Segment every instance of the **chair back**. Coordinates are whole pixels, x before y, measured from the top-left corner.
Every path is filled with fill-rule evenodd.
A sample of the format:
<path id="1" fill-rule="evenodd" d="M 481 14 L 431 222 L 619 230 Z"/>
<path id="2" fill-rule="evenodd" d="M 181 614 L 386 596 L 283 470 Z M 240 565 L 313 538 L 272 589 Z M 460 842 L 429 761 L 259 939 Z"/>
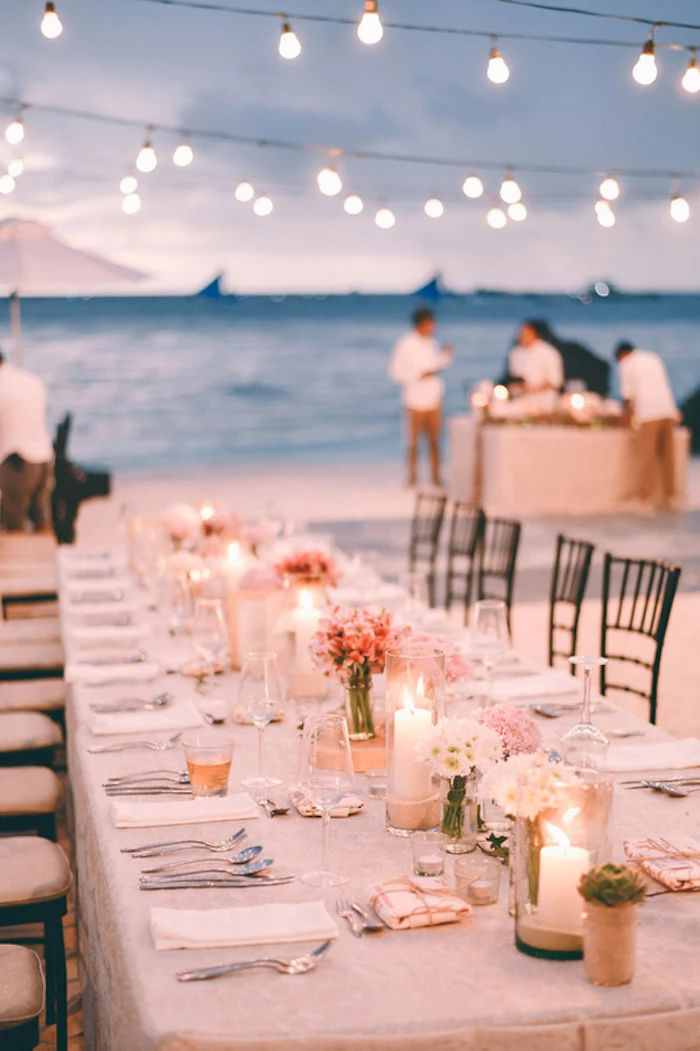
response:
<path id="1" fill-rule="evenodd" d="M 511 614 L 517 558 L 522 526 L 518 520 L 485 517 L 479 547 L 479 562 L 477 592 L 478 599 L 492 599 L 501 600 L 506 603 L 509 631 L 511 627 Z"/>
<path id="2" fill-rule="evenodd" d="M 618 558 L 606 553 L 604 560 L 602 602 L 601 655 L 608 658 L 608 664 L 601 667 L 601 694 L 611 689 L 630 693 L 648 701 L 650 722 L 655 724 L 657 715 L 659 673 L 664 641 L 681 571 L 679 566 L 660 561 Z M 618 677 L 625 668 L 634 676 L 634 669 L 641 669 L 645 685 L 620 681 Z"/>
<path id="3" fill-rule="evenodd" d="M 556 656 L 567 659 L 576 654 L 578 631 L 581 608 L 588 580 L 594 549 L 593 543 L 566 537 L 560 534 L 557 538 L 555 559 L 550 589 L 549 628 L 549 664 L 553 667 Z M 564 649 L 557 649 L 561 634 L 569 638 Z M 576 675 L 576 666 L 571 663 L 570 668 L 572 674 Z"/>
<path id="4" fill-rule="evenodd" d="M 430 606 L 435 606 L 435 569 L 439 540 L 444 519 L 447 497 L 444 493 L 429 491 L 417 491 L 411 528 L 409 552 L 409 571 L 425 569 L 428 577 L 429 595 Z"/>
<path id="5" fill-rule="evenodd" d="M 455 601 L 462 601 L 465 613 L 465 623 L 467 623 L 472 597 L 474 573 L 479 545 L 484 530 L 485 516 L 482 509 L 467 503 L 458 501 L 454 503 L 450 527 L 446 581 L 445 606 L 449 611 Z"/>

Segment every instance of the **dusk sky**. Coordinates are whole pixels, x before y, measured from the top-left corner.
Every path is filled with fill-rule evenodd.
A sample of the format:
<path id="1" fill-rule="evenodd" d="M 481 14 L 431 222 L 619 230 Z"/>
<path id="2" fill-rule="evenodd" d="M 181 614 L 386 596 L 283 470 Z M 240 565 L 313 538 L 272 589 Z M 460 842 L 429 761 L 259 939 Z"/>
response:
<path id="1" fill-rule="evenodd" d="M 1 140 L 0 166 L 19 153 L 28 167 L 13 193 L 0 198 L 0 215 L 39 218 L 67 240 L 148 272 L 154 278 L 139 290 L 192 291 L 223 269 L 231 291 L 410 291 L 438 269 L 456 291 L 482 287 L 565 291 L 605 277 L 628 289 L 696 289 L 700 283 L 700 163 L 700 92 L 691 96 L 679 87 L 688 54 L 660 50 L 657 83 L 642 89 L 630 77 L 637 50 L 511 40 L 499 43 L 512 72 L 508 84 L 496 87 L 485 78 L 489 40 L 387 30 L 381 43 L 371 48 L 358 42 L 354 27 L 292 22 L 304 48 L 299 59 L 285 62 L 277 52 L 279 24 L 276 20 L 154 5 L 136 0 L 55 0 L 65 31 L 52 42 L 38 32 L 44 0 L 4 0 L 0 61 L 0 94 L 42 104 L 87 109 L 143 122 L 143 128 L 125 128 L 27 110 L 25 142 L 15 150 Z M 156 172 L 141 177 L 142 210 L 134 217 L 122 214 L 119 180 L 133 165 L 148 122 L 206 129 L 328 146 L 513 163 L 529 210 L 528 221 L 492 231 L 484 218 L 501 180 L 499 171 L 482 172 L 488 195 L 469 202 L 460 191 L 467 168 L 340 159 L 345 191 L 362 194 L 367 208 L 358 218 L 345 215 L 340 197 L 322 198 L 314 181 L 324 155 L 203 141 L 192 136 L 195 160 L 186 170 L 172 166 L 176 136 L 156 130 L 152 138 L 160 159 Z M 516 8 L 490 0 L 380 0 L 382 19 L 486 30 L 604 38 L 644 44 L 645 26 Z M 690 221 L 680 225 L 669 218 L 669 178 L 625 178 L 614 229 L 601 229 L 593 212 L 600 176 L 517 173 L 517 163 L 587 167 L 603 172 L 635 167 L 698 172 L 681 187 L 693 210 Z M 609 0 L 618 13 L 700 23 L 698 0 Z M 363 0 L 294 0 L 294 11 L 359 18 Z M 244 177 L 273 198 L 274 212 L 263 219 L 234 199 L 234 186 Z M 700 44 L 700 31 L 660 29 L 657 43 Z M 372 219 L 381 200 L 393 207 L 397 221 L 392 231 L 379 230 Z M 444 199 L 446 215 L 436 220 L 424 216 L 423 203 L 434 194 Z M 246 0 L 250 8 L 275 10 L 272 0 Z M 584 6 L 606 11 L 606 0 L 585 0 Z"/>

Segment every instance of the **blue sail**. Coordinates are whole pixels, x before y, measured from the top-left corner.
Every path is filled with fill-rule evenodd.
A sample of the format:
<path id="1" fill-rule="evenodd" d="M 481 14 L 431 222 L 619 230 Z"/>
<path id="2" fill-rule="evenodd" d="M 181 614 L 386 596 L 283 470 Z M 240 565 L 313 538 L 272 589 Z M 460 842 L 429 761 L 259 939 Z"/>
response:
<path id="1" fill-rule="evenodd" d="M 415 291 L 413 295 L 429 301 L 434 301 L 450 293 L 444 286 L 442 280 L 442 276 L 439 272 L 426 284 Z"/>
<path id="2" fill-rule="evenodd" d="M 200 297 L 213 298 L 221 298 L 224 294 L 221 289 L 221 282 L 224 276 L 223 272 L 217 275 L 214 279 L 198 292 L 195 294 Z"/>

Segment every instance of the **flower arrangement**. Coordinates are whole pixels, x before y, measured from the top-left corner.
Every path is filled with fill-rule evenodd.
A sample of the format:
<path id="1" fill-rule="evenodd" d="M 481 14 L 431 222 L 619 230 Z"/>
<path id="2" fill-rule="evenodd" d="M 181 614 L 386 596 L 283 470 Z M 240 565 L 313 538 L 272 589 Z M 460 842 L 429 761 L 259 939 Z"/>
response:
<path id="1" fill-rule="evenodd" d="M 247 571 L 241 578 L 238 584 L 238 589 L 245 591 L 270 591 L 279 589 L 283 587 L 283 582 L 281 578 L 274 568 L 254 568 Z"/>
<path id="2" fill-rule="evenodd" d="M 526 711 L 514 708 L 505 704 L 477 709 L 475 717 L 482 725 L 489 726 L 499 734 L 505 759 L 517 755 L 534 753 L 541 747 L 541 735 L 533 719 Z"/>
<path id="3" fill-rule="evenodd" d="M 273 526 L 266 522 L 244 523 L 241 535 L 249 546 L 253 554 L 257 554 L 259 548 L 273 543 L 277 536 L 277 531 Z"/>
<path id="4" fill-rule="evenodd" d="M 241 534 L 242 522 L 240 517 L 235 511 L 230 511 L 223 507 L 218 506 L 211 509 L 212 513 L 206 516 L 201 515 L 201 531 L 204 538 L 228 536 L 229 537 L 237 537 Z"/>
<path id="5" fill-rule="evenodd" d="M 171 539 L 176 544 L 181 544 L 185 541 L 194 541 L 198 538 L 201 528 L 201 518 L 197 511 L 189 505 L 182 503 L 176 503 L 167 508 L 164 514 L 165 524 Z"/>
<path id="6" fill-rule="evenodd" d="M 339 578 L 337 567 L 335 561 L 327 552 L 317 549 L 307 549 L 294 552 L 284 558 L 274 566 L 281 576 L 323 577 L 330 586 L 336 586 Z"/>
<path id="7" fill-rule="evenodd" d="M 558 791 L 562 785 L 572 785 L 578 781 L 575 770 L 549 758 L 546 752 L 515 754 L 499 763 L 486 773 L 481 783 L 482 797 L 493 799 L 510 818 L 521 817 L 532 822 L 544 811 L 557 805 Z M 519 782 L 522 782 L 520 794 L 518 794 Z"/>
<path id="8" fill-rule="evenodd" d="M 431 646 L 445 655 L 445 673 L 446 681 L 450 684 L 458 683 L 470 675 L 470 666 L 461 649 L 454 641 L 422 631 L 410 628 L 402 649 L 407 645 Z"/>

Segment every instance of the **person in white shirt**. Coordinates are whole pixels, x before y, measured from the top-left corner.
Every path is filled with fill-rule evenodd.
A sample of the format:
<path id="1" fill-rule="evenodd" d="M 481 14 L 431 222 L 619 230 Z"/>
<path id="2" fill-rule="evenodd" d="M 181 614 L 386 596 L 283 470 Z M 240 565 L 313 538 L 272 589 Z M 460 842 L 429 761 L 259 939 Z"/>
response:
<path id="1" fill-rule="evenodd" d="M 664 363 L 657 353 L 637 348 L 627 341 L 620 341 L 615 350 L 619 368 L 621 393 L 626 416 L 634 429 L 635 461 L 635 494 L 640 501 L 647 504 L 652 500 L 656 487 L 656 475 L 660 474 L 662 498 L 659 506 L 671 506 L 675 491 L 674 441 L 674 427 L 680 418 Z"/>
<path id="2" fill-rule="evenodd" d="M 535 324 L 527 321 L 522 324 L 518 337 L 518 341 L 511 351 L 509 358 L 509 373 L 513 379 L 509 386 L 511 396 L 528 399 L 528 406 L 533 412 L 545 414 L 556 411 L 558 395 L 564 384 L 564 371 L 562 357 L 558 350 L 539 336 Z"/>
<path id="3" fill-rule="evenodd" d="M 44 382 L 37 376 L 5 361 L 0 351 L 0 524 L 9 531 L 26 531 L 31 525 L 37 531 L 49 531 L 51 527 L 51 496 L 54 452 L 45 417 L 47 396 Z"/>
<path id="4" fill-rule="evenodd" d="M 440 346 L 434 335 L 436 324 L 435 317 L 430 309 L 423 307 L 415 311 L 412 318 L 413 329 L 400 338 L 394 348 L 389 370 L 390 379 L 402 386 L 402 398 L 407 416 L 408 442 L 408 485 L 417 485 L 418 451 L 420 439 L 424 433 L 429 441 L 433 485 L 441 487 L 440 440 L 442 425 L 442 405 L 444 393 L 444 379 L 438 374 L 452 363 L 452 347 Z"/>

